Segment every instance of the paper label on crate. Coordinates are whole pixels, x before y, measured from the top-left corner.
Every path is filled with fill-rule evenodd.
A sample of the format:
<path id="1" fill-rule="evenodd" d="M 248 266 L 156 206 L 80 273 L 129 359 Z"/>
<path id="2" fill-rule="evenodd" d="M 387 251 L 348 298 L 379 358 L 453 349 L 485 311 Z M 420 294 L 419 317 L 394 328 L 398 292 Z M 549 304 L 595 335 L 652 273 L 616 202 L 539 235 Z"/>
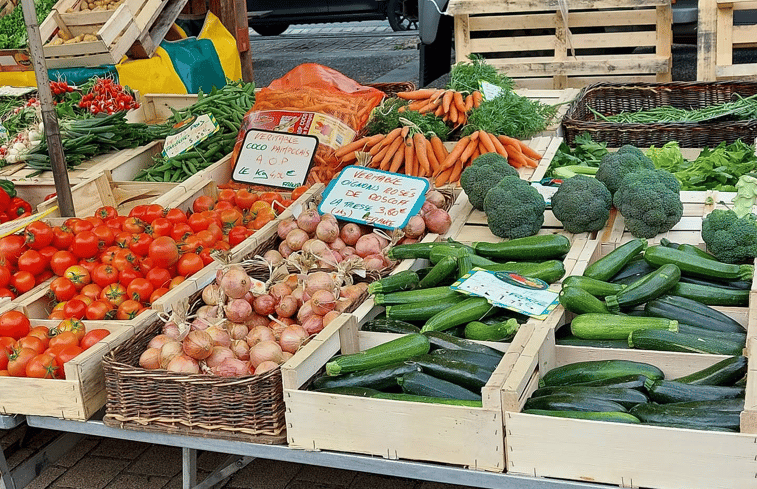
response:
<path id="1" fill-rule="evenodd" d="M 328 115 L 316 112 L 277 110 L 253 111 L 245 116 L 245 129 L 252 128 L 301 135 L 308 135 L 316 137 L 319 143 L 334 150 L 353 141 L 357 132 L 338 119 Z"/>
<path id="2" fill-rule="evenodd" d="M 505 89 L 497 85 L 484 81 L 480 81 L 479 84 L 481 93 L 484 100 L 491 100 L 499 96 L 506 91 Z"/>
<path id="3" fill-rule="evenodd" d="M 1 124 L 0 125 L 0 141 L 5 141 L 9 139 L 9 134 L 6 128 Z"/>
<path id="4" fill-rule="evenodd" d="M 221 129 L 219 125 L 212 114 L 204 114 L 196 117 L 191 117 L 182 121 L 174 126 L 175 132 L 166 137 L 162 154 L 164 158 L 172 158 L 193 148 Z"/>
<path id="5" fill-rule="evenodd" d="M 19 97 L 36 91 L 36 87 L 24 87 L 4 86 L 0 86 L 0 97 Z M 10 64 L 16 64 L 14 62 Z M 6 63 L 2 63 L 5 65 Z"/>
<path id="6" fill-rule="evenodd" d="M 471 272 L 465 275 L 451 286 L 452 289 L 462 293 L 487 298 L 493 305 L 539 319 L 544 319 L 558 305 L 558 293 L 549 289 L 547 283 L 539 279 L 526 277 L 510 272 L 494 272 L 475 267 Z"/>
<path id="7" fill-rule="evenodd" d="M 551 206 L 551 200 L 552 196 L 556 193 L 559 187 L 553 186 L 544 186 L 537 182 L 531 182 L 531 186 L 533 186 L 541 194 L 545 201 L 547 206 Z"/>
<path id="8" fill-rule="evenodd" d="M 318 139 L 311 135 L 294 134 L 256 129 L 251 129 L 247 131 L 232 173 L 232 180 L 252 184 L 291 189 L 304 184 L 314 159 L 318 144 Z"/>
<path id="9" fill-rule="evenodd" d="M 331 181 L 324 191 L 322 199 L 318 209 L 321 214 L 330 213 L 341 219 L 385 229 L 403 228 L 411 216 L 416 215 L 422 206 L 429 183 L 427 179 L 352 165 L 344 168 L 336 178 Z"/>

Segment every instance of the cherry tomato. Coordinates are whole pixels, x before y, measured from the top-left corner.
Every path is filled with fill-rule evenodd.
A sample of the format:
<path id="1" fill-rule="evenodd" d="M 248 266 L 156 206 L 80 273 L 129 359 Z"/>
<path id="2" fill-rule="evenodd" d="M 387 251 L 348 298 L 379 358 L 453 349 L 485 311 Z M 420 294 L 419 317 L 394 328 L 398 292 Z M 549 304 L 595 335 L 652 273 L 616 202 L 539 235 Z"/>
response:
<path id="1" fill-rule="evenodd" d="M 20 235 L 8 235 L 0 239 L 0 252 L 11 265 L 15 265 L 20 255 L 26 250 L 26 246 L 24 237 Z"/>
<path id="2" fill-rule="evenodd" d="M 31 378 L 46 378 L 50 379 L 59 378 L 58 371 L 60 367 L 57 363 L 54 355 L 47 353 L 41 353 L 30 359 L 25 368 L 25 376 Z"/>
<path id="3" fill-rule="evenodd" d="M 11 273 L 10 269 L 6 266 L 0 266 L 0 288 L 5 288 L 9 285 L 11 277 Z"/>
<path id="4" fill-rule="evenodd" d="M 70 300 L 77 294 L 77 290 L 73 282 L 67 278 L 63 277 L 59 277 L 50 282 L 50 289 L 57 301 L 61 302 Z"/>
<path id="5" fill-rule="evenodd" d="M 39 338 L 43 343 L 46 349 L 48 346 L 51 335 L 49 329 L 45 326 L 36 326 L 31 328 L 27 336 L 33 336 Z"/>
<path id="6" fill-rule="evenodd" d="M 103 224 L 94 228 L 92 231 L 98 239 L 98 249 L 103 250 L 110 246 L 114 243 L 116 234 L 113 229 Z"/>
<path id="7" fill-rule="evenodd" d="M 0 336 L 13 338 L 15 341 L 28 334 L 31 328 L 29 319 L 21 312 L 13 310 L 0 314 Z"/>
<path id="8" fill-rule="evenodd" d="M 139 259 L 131 250 L 127 249 L 122 249 L 117 252 L 113 260 L 113 264 L 120 272 L 128 268 L 136 268 L 139 263 Z"/>
<path id="9" fill-rule="evenodd" d="M 73 244 L 72 242 L 71 250 L 73 254 L 80 258 L 91 258 L 97 255 L 99 250 L 99 239 L 95 233 L 91 231 L 84 231 L 75 234 Z"/>
<path id="10" fill-rule="evenodd" d="M 201 270 L 205 266 L 202 260 L 197 254 L 191 253 L 186 254 L 182 255 L 177 264 L 177 272 L 182 276 L 187 277 Z"/>
<path id="11" fill-rule="evenodd" d="M 167 210 L 165 214 L 165 218 L 171 223 L 175 225 L 178 224 L 187 222 L 187 216 L 185 212 L 180 209 L 176 208 L 172 208 Z"/>
<path id="12" fill-rule="evenodd" d="M 162 236 L 170 236 L 174 226 L 174 224 L 165 217 L 159 217 L 153 221 L 150 227 L 152 232 L 151 237 L 156 238 Z"/>
<path id="13" fill-rule="evenodd" d="M 65 302 L 65 305 L 63 309 L 63 312 L 66 318 L 72 318 L 81 319 L 85 317 L 87 305 L 84 301 L 77 299 L 72 299 Z"/>
<path id="14" fill-rule="evenodd" d="M 53 240 L 53 232 L 51 227 L 43 221 L 35 221 L 26 226 L 24 234 L 26 242 L 30 249 L 38 250 L 50 245 Z"/>
<path id="15" fill-rule="evenodd" d="M 143 221 L 135 217 L 131 216 L 124 220 L 122 227 L 123 231 L 129 232 L 134 234 L 144 232 L 145 228 Z"/>
<path id="16" fill-rule="evenodd" d="M 114 239 L 114 243 L 120 248 L 128 248 L 131 241 L 133 237 L 133 233 L 122 231 L 115 235 Z"/>
<path id="17" fill-rule="evenodd" d="M 169 271 L 165 268 L 155 267 L 150 270 L 146 273 L 145 277 L 153 286 L 156 289 L 163 287 L 167 287 L 173 277 Z"/>
<path id="18" fill-rule="evenodd" d="M 119 283 L 125 287 L 128 287 L 131 282 L 135 279 L 139 278 L 143 278 L 144 276 L 140 271 L 133 268 L 126 268 L 119 273 Z"/>
<path id="19" fill-rule="evenodd" d="M 26 335 L 19 339 L 14 345 L 14 349 L 28 348 L 33 350 L 39 354 L 43 352 L 47 347 L 46 342 L 36 336 Z"/>
<path id="20" fill-rule="evenodd" d="M 80 340 L 73 331 L 63 331 L 58 333 L 50 339 L 49 346 L 51 349 L 56 347 L 60 345 L 64 346 L 73 345 L 78 345 Z"/>
<path id="21" fill-rule="evenodd" d="M 151 295 L 149 299 L 149 303 L 152 304 L 170 290 L 166 287 L 161 287 L 163 288 L 156 288 Z"/>
<path id="22" fill-rule="evenodd" d="M 153 224 L 154 220 L 160 217 L 163 217 L 164 213 L 164 209 L 161 205 L 155 204 L 147 205 L 142 219 L 149 224 Z"/>
<path id="23" fill-rule="evenodd" d="M 236 192 L 234 199 L 235 204 L 240 208 L 244 210 L 249 210 L 250 208 L 258 198 L 257 194 L 253 193 L 246 189 L 241 189 Z"/>
<path id="24" fill-rule="evenodd" d="M 90 231 L 94 228 L 94 224 L 84 219 L 78 218 L 69 218 L 64 222 L 64 226 L 70 229 L 74 236 L 82 232 L 86 231 Z"/>
<path id="25" fill-rule="evenodd" d="M 196 232 L 209 228 L 208 227 L 212 221 L 205 215 L 198 213 L 190 215 L 187 222 L 193 231 Z"/>
<path id="26" fill-rule="evenodd" d="M 99 208 L 95 212 L 95 216 L 105 221 L 113 218 L 118 216 L 118 212 L 114 207 L 110 206 L 104 206 Z"/>
<path id="27" fill-rule="evenodd" d="M 90 331 L 83 337 L 80 343 L 81 348 L 85 350 L 102 340 L 110 334 L 109 330 L 102 328 L 98 328 Z"/>
<path id="28" fill-rule="evenodd" d="M 27 271 L 18 271 L 12 275 L 10 285 L 20 294 L 27 292 L 34 288 L 37 284 L 34 275 Z"/>
<path id="29" fill-rule="evenodd" d="M 186 222 L 182 222 L 184 223 L 179 223 L 174 226 L 171 232 L 171 236 L 176 242 L 180 242 L 184 240 L 187 236 L 191 235 L 194 231 Z"/>

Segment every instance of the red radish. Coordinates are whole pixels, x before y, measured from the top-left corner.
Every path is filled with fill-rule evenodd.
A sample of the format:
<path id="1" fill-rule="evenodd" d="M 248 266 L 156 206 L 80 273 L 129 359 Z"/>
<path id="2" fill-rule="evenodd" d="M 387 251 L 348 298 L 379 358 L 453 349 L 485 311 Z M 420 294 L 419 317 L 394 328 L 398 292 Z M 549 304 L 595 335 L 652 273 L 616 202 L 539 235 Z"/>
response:
<path id="1" fill-rule="evenodd" d="M 443 234 L 447 232 L 451 226 L 451 218 L 447 212 L 439 208 L 435 208 L 424 215 L 423 219 L 424 219 L 427 228 L 430 232 L 438 234 Z"/>
<path id="2" fill-rule="evenodd" d="M 362 235 L 361 229 L 357 224 L 353 223 L 346 223 L 342 228 L 340 232 L 340 236 L 346 245 L 351 246 L 355 246 L 358 240 Z"/>
<path id="3" fill-rule="evenodd" d="M 316 208 L 312 208 L 303 211 L 297 218 L 297 224 L 299 228 L 309 234 L 314 233 L 316 229 L 318 224 L 321 220 L 321 217 L 318 212 Z"/>

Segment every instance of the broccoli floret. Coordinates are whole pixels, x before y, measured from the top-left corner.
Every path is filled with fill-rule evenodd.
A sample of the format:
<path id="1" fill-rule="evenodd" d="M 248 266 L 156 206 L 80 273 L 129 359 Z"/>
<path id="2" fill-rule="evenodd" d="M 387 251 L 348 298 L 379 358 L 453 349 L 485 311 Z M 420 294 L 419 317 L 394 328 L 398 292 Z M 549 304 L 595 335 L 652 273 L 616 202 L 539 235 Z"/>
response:
<path id="1" fill-rule="evenodd" d="M 625 176 L 613 198 L 613 203 L 625 220 L 626 227 L 633 236 L 641 238 L 650 238 L 670 230 L 682 218 L 683 208 L 679 193 L 670 188 L 666 184 L 670 184 L 670 180 L 659 174 L 665 170 L 642 170 Z"/>
<path id="2" fill-rule="evenodd" d="M 596 175 L 596 179 L 606 185 L 610 192 L 614 195 L 621 183 L 623 179 L 627 174 L 645 169 L 655 169 L 654 163 L 639 150 L 639 149 L 629 145 L 624 145 L 617 152 L 609 153 L 602 157 Z"/>
<path id="3" fill-rule="evenodd" d="M 535 235 L 541 227 L 544 221 L 544 213 L 546 206 L 544 199 L 538 191 L 526 181 L 514 176 L 506 176 L 489 191 L 484 198 L 484 210 L 486 214 L 489 228 L 493 234 L 499 237 L 510 239 Z"/>
<path id="4" fill-rule="evenodd" d="M 733 210 L 715 209 L 703 220 L 701 235 L 709 251 L 720 261 L 728 263 L 741 263 L 753 260 L 757 255 L 757 219 L 754 214 L 749 214 L 743 217 L 739 218 Z"/>
<path id="5" fill-rule="evenodd" d="M 609 218 L 609 213 L 612 206 L 612 197 L 608 189 L 594 178 L 582 175 L 577 175 L 563 181 L 551 200 L 552 210 L 556 218 L 561 221 L 566 231 L 573 233 L 593 232 L 602 229 Z"/>
<path id="6" fill-rule="evenodd" d="M 476 158 L 471 165 L 463 171 L 460 180 L 461 186 L 467 195 L 470 202 L 475 209 L 482 210 L 484 199 L 488 191 L 498 183 L 504 176 L 518 176 L 517 170 L 508 164 L 506 159 L 495 153 L 487 153 Z M 487 156 L 491 154 L 496 155 L 497 158 Z M 485 156 L 488 157 L 482 160 Z"/>

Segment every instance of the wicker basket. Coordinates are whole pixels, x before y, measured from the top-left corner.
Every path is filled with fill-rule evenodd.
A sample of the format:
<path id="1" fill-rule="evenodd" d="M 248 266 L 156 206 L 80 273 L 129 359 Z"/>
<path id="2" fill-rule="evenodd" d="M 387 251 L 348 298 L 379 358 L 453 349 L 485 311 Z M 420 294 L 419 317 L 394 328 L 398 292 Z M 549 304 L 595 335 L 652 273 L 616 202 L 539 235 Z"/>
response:
<path id="1" fill-rule="evenodd" d="M 227 439 L 267 444 L 286 443 L 285 416 L 281 372 L 279 368 L 263 374 L 240 378 L 224 378 L 207 375 L 188 375 L 159 370 L 147 370 L 139 367 L 139 358 L 149 342 L 161 329 L 163 322 L 159 320 L 103 357 L 107 393 L 106 412 L 103 421 L 108 426 L 145 431 Z"/>
<path id="2" fill-rule="evenodd" d="M 757 120 L 722 120 L 698 123 L 680 123 L 632 124 L 597 121 L 590 108 L 604 115 L 613 115 L 623 112 L 631 112 L 663 106 L 670 106 L 686 109 L 696 109 L 732 101 L 735 95 L 750 96 L 757 93 L 757 82 L 724 81 L 720 82 L 685 82 L 622 84 L 600 83 L 585 87 L 579 94 L 576 101 L 563 118 L 562 124 L 566 141 L 571 147 L 579 134 L 588 133 L 594 141 L 607 143 L 608 147 L 619 147 L 627 143 L 641 147 L 660 146 L 670 141 L 678 141 L 680 147 L 691 148 L 714 147 L 724 141 L 731 143 L 739 139 L 751 144 L 757 136 Z"/>

